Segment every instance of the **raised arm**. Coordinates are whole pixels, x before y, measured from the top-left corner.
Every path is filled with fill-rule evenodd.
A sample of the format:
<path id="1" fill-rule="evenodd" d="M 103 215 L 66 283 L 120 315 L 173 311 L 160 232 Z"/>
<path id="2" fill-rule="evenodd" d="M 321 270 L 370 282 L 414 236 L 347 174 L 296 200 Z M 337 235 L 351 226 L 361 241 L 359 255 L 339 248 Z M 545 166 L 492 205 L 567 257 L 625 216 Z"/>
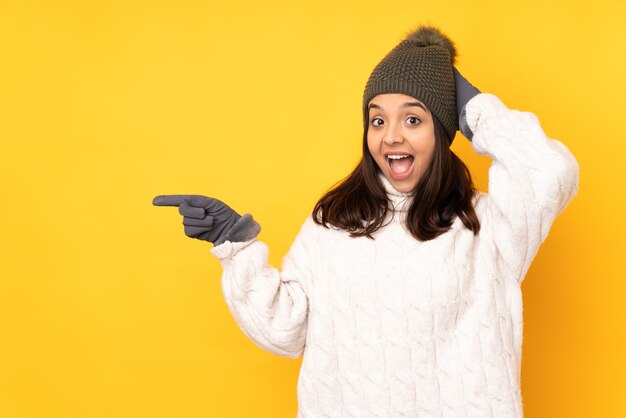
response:
<path id="1" fill-rule="evenodd" d="M 579 179 L 579 166 L 574 156 L 562 142 L 547 137 L 534 113 L 508 109 L 499 98 L 492 94 L 475 91 L 469 94 L 468 82 L 456 72 L 458 90 L 465 92 L 465 99 L 458 100 L 457 105 L 460 112 L 459 125 L 461 132 L 472 141 L 472 147 L 479 154 L 488 156 L 493 160 L 489 170 L 488 194 L 483 204 L 483 219 L 487 232 L 491 235 L 495 249 L 508 268 L 512 277 L 521 284 L 541 244 L 546 238 L 555 219 L 565 208 L 578 191 Z"/>

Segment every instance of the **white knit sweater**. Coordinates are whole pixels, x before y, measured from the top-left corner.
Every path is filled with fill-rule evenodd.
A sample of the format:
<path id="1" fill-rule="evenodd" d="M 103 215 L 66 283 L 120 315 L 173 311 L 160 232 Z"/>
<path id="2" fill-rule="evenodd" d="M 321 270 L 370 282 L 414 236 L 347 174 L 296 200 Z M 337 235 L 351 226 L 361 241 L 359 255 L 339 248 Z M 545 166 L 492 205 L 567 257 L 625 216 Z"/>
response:
<path id="1" fill-rule="evenodd" d="M 523 417 L 520 382 L 523 317 L 520 285 L 541 243 L 546 239 L 552 223 L 578 191 L 579 166 L 572 153 L 559 141 L 546 137 L 535 114 L 508 109 L 495 95 L 483 92 L 470 100 L 466 107 L 467 124 L 474 134 L 472 146 L 477 153 L 492 157 L 487 193 L 477 192 L 473 201 L 482 228 L 476 237 L 456 217 L 451 230 L 430 241 L 418 242 L 401 225 L 411 196 L 396 191 L 381 173 L 381 178 L 396 209 L 391 223 L 374 233 L 375 240 L 349 237 L 345 231 L 319 226 L 308 216 L 279 270 L 268 264 L 268 247 L 258 239 L 237 243 L 228 241 L 210 250 L 223 264 L 222 288 L 228 306 L 242 331 L 259 347 L 281 356 L 296 358 L 304 354 L 297 386 L 299 418 L 328 417 Z"/>

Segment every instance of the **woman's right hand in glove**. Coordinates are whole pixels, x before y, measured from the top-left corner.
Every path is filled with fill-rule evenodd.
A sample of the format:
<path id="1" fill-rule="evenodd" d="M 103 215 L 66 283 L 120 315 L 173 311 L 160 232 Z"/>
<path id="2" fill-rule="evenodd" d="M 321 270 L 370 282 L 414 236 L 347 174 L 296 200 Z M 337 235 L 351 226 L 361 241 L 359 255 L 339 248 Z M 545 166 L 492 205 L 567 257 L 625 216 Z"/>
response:
<path id="1" fill-rule="evenodd" d="M 156 206 L 179 206 L 179 212 L 183 217 L 184 230 L 186 235 L 193 238 L 211 242 L 216 246 L 226 241 L 237 242 L 242 242 L 256 237 L 260 231 L 260 225 L 248 214 L 241 216 L 223 202 L 217 199 L 200 195 L 159 195 L 154 198 L 152 203 Z"/>

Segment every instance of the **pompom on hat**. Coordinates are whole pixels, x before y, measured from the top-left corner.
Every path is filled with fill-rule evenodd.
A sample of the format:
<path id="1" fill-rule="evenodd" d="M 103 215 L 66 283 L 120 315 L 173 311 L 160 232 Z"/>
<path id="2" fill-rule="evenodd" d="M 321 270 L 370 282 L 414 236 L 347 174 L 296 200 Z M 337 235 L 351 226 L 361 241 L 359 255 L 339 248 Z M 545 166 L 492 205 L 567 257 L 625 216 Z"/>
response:
<path id="1" fill-rule="evenodd" d="M 444 127 L 451 144 L 458 129 L 458 116 L 456 106 L 456 99 L 455 80 L 453 70 L 457 53 L 456 48 L 452 40 L 433 25 L 421 25 L 407 33 L 404 39 L 385 56 L 377 65 L 372 72 L 367 82 L 363 96 L 363 105 L 364 125 L 366 130 L 369 122 L 368 104 L 370 100 L 379 94 L 394 93 L 406 94 L 423 102 Z"/>

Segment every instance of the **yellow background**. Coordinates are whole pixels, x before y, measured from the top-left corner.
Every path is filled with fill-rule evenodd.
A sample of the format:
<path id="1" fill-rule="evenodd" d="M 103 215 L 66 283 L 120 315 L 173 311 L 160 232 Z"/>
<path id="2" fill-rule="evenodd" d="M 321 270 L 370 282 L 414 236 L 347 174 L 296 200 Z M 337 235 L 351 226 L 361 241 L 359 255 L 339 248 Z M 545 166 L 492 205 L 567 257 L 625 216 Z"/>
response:
<path id="1" fill-rule="evenodd" d="M 277 267 L 308 212 L 324 191 L 354 168 L 361 150 L 361 94 L 373 66 L 417 23 L 436 23 L 454 40 L 459 51 L 457 67 L 478 89 L 498 95 L 510 108 L 535 112 L 548 135 L 564 142 L 580 163 L 580 192 L 556 221 L 523 283 L 525 328 L 523 348 L 522 393 L 526 417 L 626 417 L 624 267 L 624 182 L 625 16 L 624 2 L 468 1 L 319 1 L 312 2 L 94 1 L 1 1 L 0 6 L 0 231 L 0 418 L 201 417 L 295 417 L 296 385 L 301 361 L 275 356 L 256 347 L 238 328 L 226 306 L 221 291 L 219 262 L 209 252 L 211 244 L 185 237 L 177 209 L 151 206 L 157 194 L 202 194 L 220 198 L 241 213 L 251 212 L 264 228 L 259 237 L 271 247 L 270 261 Z M 452 148 L 469 165 L 479 189 L 486 190 L 490 159 L 476 154 L 459 132 Z"/>

